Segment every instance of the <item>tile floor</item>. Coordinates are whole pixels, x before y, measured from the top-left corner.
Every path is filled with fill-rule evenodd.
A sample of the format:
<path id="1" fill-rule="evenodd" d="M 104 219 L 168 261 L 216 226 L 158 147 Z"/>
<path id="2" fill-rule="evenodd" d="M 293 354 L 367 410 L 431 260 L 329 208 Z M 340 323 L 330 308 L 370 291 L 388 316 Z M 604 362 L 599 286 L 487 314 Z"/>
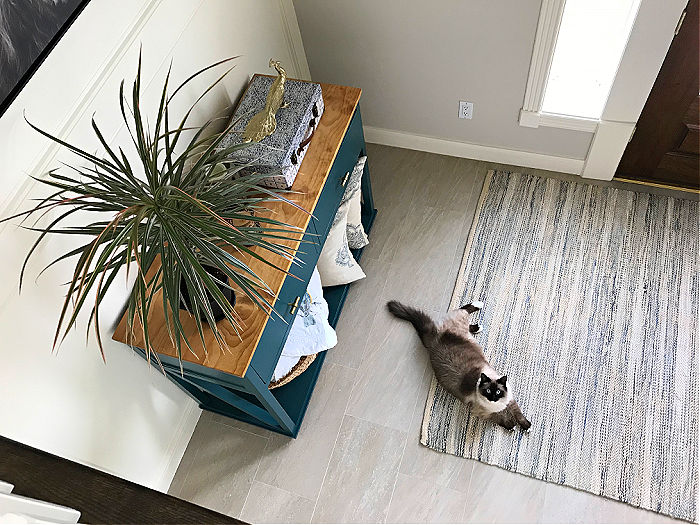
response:
<path id="1" fill-rule="evenodd" d="M 558 174 L 369 144 L 368 155 L 376 207 L 380 210 L 361 263 L 368 277 L 352 286 L 338 328 L 339 345 L 328 354 L 299 436 L 296 440 L 209 413 L 203 413 L 170 489 L 171 494 L 251 523 L 381 522 L 453 523 L 464 522 L 620 522 L 639 523 L 674 522 L 670 518 L 566 487 L 554 485 L 474 461 L 432 451 L 419 444 L 419 430 L 431 375 L 426 354 L 410 326 L 390 318 L 383 306 L 388 299 L 404 300 L 437 314 L 447 308 L 484 178 L 489 169 L 503 169 L 576 179 Z M 646 188 L 664 194 L 670 190 Z M 630 184 L 612 183 L 623 188 Z"/>

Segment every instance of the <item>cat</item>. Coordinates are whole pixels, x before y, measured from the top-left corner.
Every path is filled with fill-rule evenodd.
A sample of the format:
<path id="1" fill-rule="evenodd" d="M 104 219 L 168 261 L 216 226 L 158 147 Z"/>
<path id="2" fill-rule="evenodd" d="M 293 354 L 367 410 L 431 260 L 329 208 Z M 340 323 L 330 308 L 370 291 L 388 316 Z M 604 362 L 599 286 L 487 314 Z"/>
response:
<path id="1" fill-rule="evenodd" d="M 482 348 L 472 335 L 480 331 L 478 324 L 470 324 L 471 314 L 479 310 L 484 306 L 480 303 L 470 303 L 449 313 L 441 323 L 437 324 L 423 311 L 392 300 L 387 303 L 388 311 L 398 318 L 411 322 L 429 353 L 430 361 L 438 383 L 451 394 L 464 403 L 471 405 L 472 414 L 511 430 L 517 425 L 526 431 L 532 425 L 524 416 L 515 400 L 506 375 L 502 376 L 491 367 L 483 353 Z"/>

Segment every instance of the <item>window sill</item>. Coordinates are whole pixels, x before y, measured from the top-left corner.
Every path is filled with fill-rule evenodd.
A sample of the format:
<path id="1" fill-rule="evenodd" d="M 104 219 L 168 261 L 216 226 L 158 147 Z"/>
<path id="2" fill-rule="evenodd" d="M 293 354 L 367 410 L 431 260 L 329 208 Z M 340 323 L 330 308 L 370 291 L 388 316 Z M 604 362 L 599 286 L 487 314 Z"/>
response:
<path id="1" fill-rule="evenodd" d="M 540 112 L 528 111 L 523 109 L 520 113 L 519 122 L 520 126 L 535 128 L 542 126 L 580 131 L 595 132 L 600 121 L 599 119 L 593 119 Z"/>

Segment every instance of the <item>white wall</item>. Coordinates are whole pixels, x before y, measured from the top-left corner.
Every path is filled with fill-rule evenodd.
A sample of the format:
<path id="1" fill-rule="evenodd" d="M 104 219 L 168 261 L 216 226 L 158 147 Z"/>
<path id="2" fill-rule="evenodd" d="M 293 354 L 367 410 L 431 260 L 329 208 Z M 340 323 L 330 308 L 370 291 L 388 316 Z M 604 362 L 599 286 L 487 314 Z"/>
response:
<path id="1" fill-rule="evenodd" d="M 103 364 L 92 334 L 86 344 L 84 325 L 67 338 L 57 355 L 50 353 L 54 332 L 70 265 L 60 265 L 34 282 L 39 269 L 76 243 L 72 239 L 54 238 L 44 244 L 29 267 L 24 289 L 18 294 L 18 274 L 24 256 L 36 235 L 9 225 L 0 232 L 0 434 L 19 441 L 160 490 L 166 490 L 200 414 L 196 404 L 122 344 L 111 341 L 111 333 L 129 291 L 126 281 L 121 282 L 101 311 L 106 358 Z M 118 86 L 121 78 L 133 78 L 139 46 L 143 45 L 145 98 L 152 107 L 172 57 L 174 82 L 181 81 L 198 69 L 227 56 L 242 55 L 224 85 L 207 98 L 193 120 L 201 122 L 224 110 L 237 98 L 253 72 L 266 72 L 269 57 L 280 59 L 291 76 L 309 76 L 292 4 L 285 0 L 92 0 L 0 121 L 0 217 L 30 206 L 29 198 L 43 191 L 26 176 L 39 175 L 68 157 L 28 128 L 22 117 L 23 110 L 35 124 L 94 150 L 98 149 L 88 124 L 93 112 L 113 144 L 126 142 L 118 111 Z M 215 77 L 214 73 L 186 90 L 180 103 L 189 105 Z"/>
<path id="2" fill-rule="evenodd" d="M 525 128 L 518 125 L 518 114 L 522 106 L 540 6 L 540 0 L 437 0 L 429 2 L 422 0 L 353 0 L 293 0 L 313 80 L 358 86 L 363 89 L 361 103 L 364 124 L 369 127 L 453 141 L 584 160 L 592 138 L 592 133 L 550 128 Z M 475 103 L 473 120 L 457 118 L 459 99 Z M 437 143 L 403 137 L 416 147 L 435 147 Z M 483 150 L 457 147 L 451 151 L 479 154 Z M 377 133 L 370 129 L 368 140 Z M 525 161 L 538 159 L 524 156 Z"/>

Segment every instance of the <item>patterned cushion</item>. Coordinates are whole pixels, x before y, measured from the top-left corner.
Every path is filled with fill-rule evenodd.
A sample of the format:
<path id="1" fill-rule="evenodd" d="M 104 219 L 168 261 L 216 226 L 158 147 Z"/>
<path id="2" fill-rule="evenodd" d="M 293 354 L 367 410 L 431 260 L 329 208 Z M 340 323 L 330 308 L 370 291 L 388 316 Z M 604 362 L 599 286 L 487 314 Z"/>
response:
<path id="1" fill-rule="evenodd" d="M 351 175 L 343 200 L 349 200 L 349 206 L 347 220 L 347 235 L 349 248 L 354 249 L 362 248 L 368 244 L 369 240 L 364 230 L 361 220 L 361 185 L 364 168 L 367 159 L 366 155 L 359 158 L 359 159 Z"/>
<path id="2" fill-rule="evenodd" d="M 363 278 L 365 274 L 352 255 L 348 241 L 348 214 L 353 197 L 356 193 L 358 200 L 360 195 L 359 188 L 365 157 L 362 157 L 359 172 L 359 178 L 355 173 L 359 171 L 356 165 L 340 205 L 337 211 L 317 265 L 323 286 L 331 286 L 347 284 Z"/>

